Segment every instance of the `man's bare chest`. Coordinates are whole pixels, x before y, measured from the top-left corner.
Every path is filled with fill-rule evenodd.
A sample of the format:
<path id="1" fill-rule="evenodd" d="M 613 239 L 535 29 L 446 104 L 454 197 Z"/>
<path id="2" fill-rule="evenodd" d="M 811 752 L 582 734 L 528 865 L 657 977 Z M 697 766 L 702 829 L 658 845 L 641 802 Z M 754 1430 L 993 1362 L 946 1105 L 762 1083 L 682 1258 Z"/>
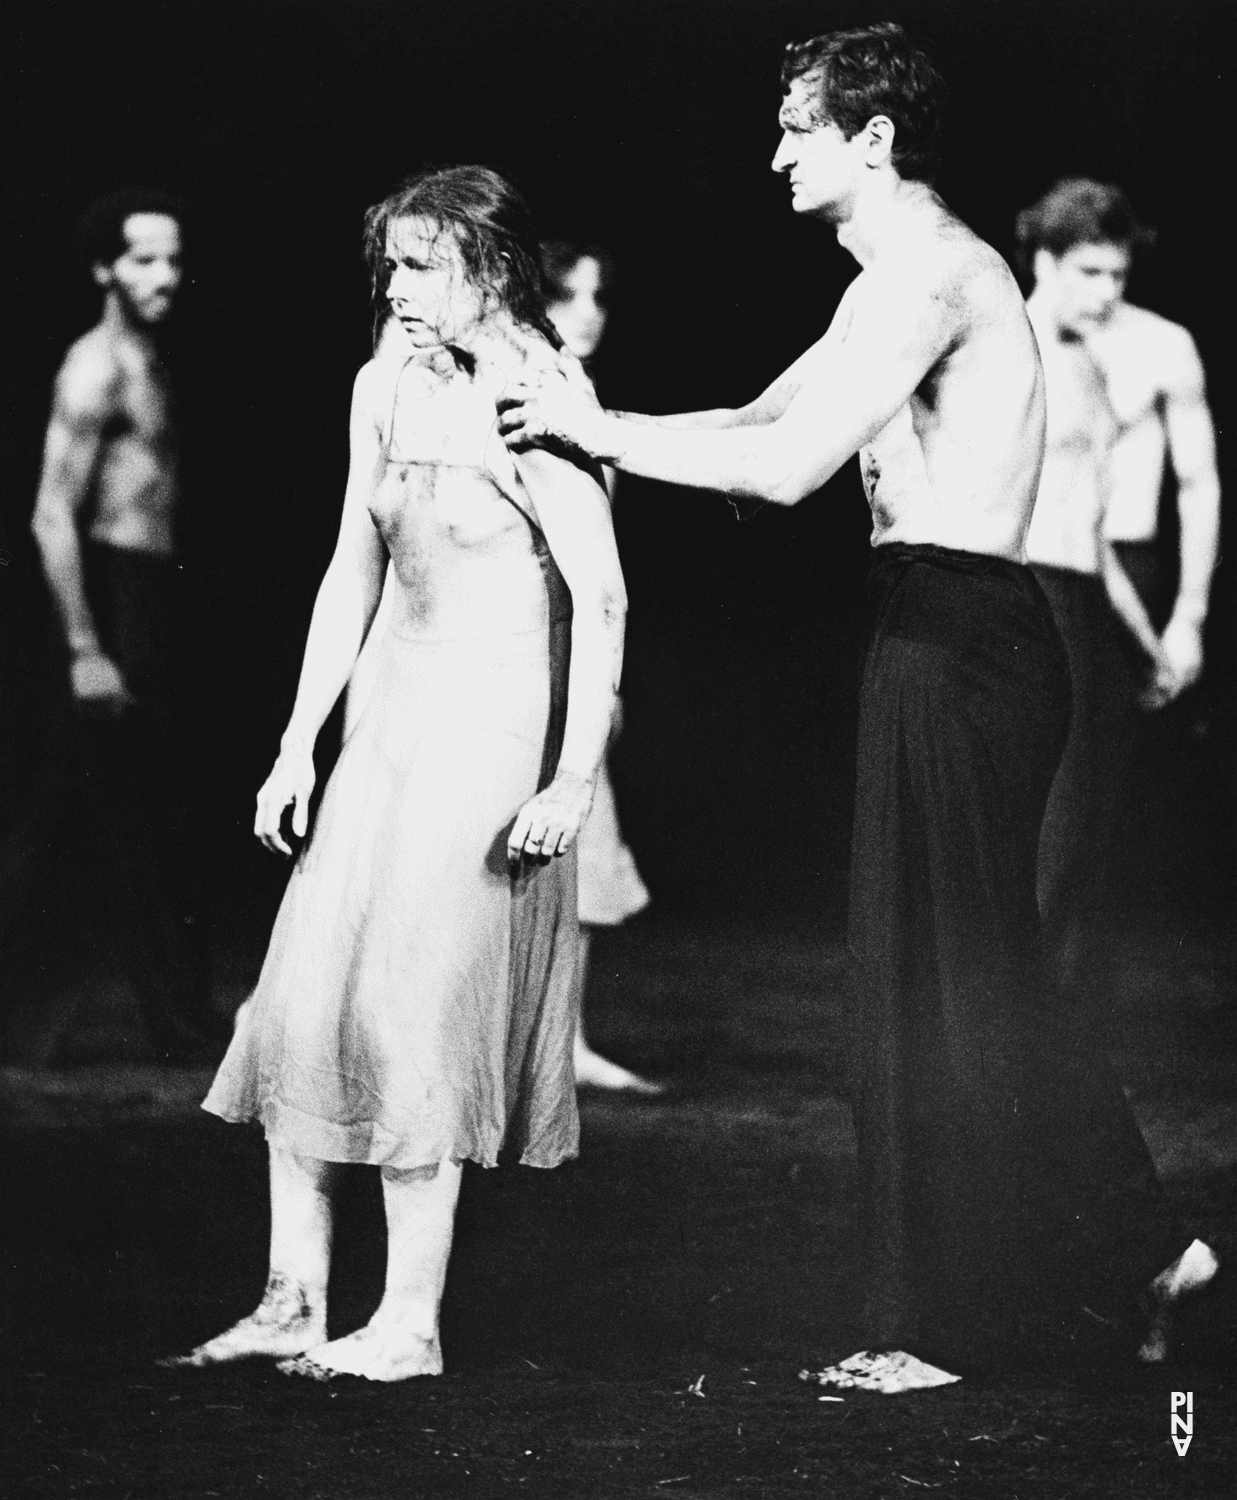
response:
<path id="1" fill-rule="evenodd" d="M 175 451 L 179 438 L 179 424 L 170 382 L 165 371 L 140 368 L 126 372 L 117 389 L 112 410 L 104 429 L 105 443 L 122 447 L 137 445 L 156 455 L 169 455 Z"/>

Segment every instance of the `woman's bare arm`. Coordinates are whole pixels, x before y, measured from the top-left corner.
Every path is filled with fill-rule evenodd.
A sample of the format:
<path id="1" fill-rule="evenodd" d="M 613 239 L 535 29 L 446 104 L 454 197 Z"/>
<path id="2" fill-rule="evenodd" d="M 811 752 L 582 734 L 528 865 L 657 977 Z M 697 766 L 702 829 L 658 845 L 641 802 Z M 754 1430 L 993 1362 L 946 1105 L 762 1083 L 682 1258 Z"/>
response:
<path id="1" fill-rule="evenodd" d="M 571 592 L 573 604 L 572 639 L 565 734 L 555 781 L 520 810 L 508 840 L 509 857 L 562 854 L 571 846 L 590 807 L 597 773 L 609 736 L 621 670 L 627 596 L 616 549 L 607 495 L 591 475 L 562 458 L 545 452 L 530 452 L 520 457 L 517 464 L 549 546 Z"/>
<path id="2" fill-rule="evenodd" d="M 376 390 L 382 375 L 372 362 L 361 370 L 355 383 L 350 421 L 350 465 L 338 540 L 315 601 L 293 710 L 274 769 L 259 793 L 254 833 L 270 848 L 291 853 L 278 828 L 285 807 L 294 803 L 293 831 L 303 837 L 307 826 L 308 803 L 314 782 L 312 753 L 317 734 L 349 678 L 380 597 L 386 551 L 369 513 L 369 504 L 381 473 L 382 453 Z"/>

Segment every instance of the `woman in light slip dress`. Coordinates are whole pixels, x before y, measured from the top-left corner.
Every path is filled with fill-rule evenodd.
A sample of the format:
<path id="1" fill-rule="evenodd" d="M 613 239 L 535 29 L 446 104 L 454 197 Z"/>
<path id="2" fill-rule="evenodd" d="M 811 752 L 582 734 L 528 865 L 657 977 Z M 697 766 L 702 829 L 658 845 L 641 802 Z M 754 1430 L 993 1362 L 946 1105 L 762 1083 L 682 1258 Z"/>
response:
<path id="1" fill-rule="evenodd" d="M 349 677 L 378 603 L 388 557 L 394 573 L 389 624 L 379 641 L 372 690 L 345 743 L 278 914 L 262 974 L 203 1107 L 233 1122 L 261 1120 L 269 1143 L 272 1220 L 268 1285 L 257 1310 L 183 1359 L 194 1366 L 265 1354 L 291 1374 L 395 1380 L 442 1371 L 438 1318 L 463 1160 L 494 1166 L 504 1144 L 529 1165 L 551 1167 L 577 1153 L 578 1127 L 572 1071 L 577 943 L 575 840 L 588 811 L 608 736 L 621 663 L 625 594 L 601 477 L 551 455 L 510 462 L 496 431 L 494 398 L 515 373 L 558 366 L 585 380 L 545 315 L 531 216 L 511 185 L 488 168 L 458 167 L 418 174 L 366 216 L 366 246 L 378 297 L 385 297 L 409 344 L 408 358 L 373 360 L 357 377 L 351 422 L 351 464 L 339 540 L 315 605 L 295 707 L 273 771 L 259 794 L 255 832 L 268 846 L 290 854 L 280 823 L 290 805 L 294 834 L 305 835 L 315 736 Z M 384 1299 L 364 1328 L 327 1342 L 326 1296 L 331 1238 L 331 1182 L 341 1162 L 379 1166 L 389 1231 Z"/>
<path id="2" fill-rule="evenodd" d="M 577 1022 L 573 1043 L 573 1060 L 577 1085 L 649 1095 L 663 1094 L 665 1085 L 644 1078 L 592 1049 L 585 1035 L 583 1012 L 593 928 L 619 925 L 648 906 L 650 896 L 622 834 L 606 757 L 599 768 L 592 809 L 577 838 L 579 941 L 575 973 Z M 583 241 L 543 240 L 541 252 L 547 290 L 547 312 L 566 348 L 588 369 L 606 331 L 614 269 L 608 253 L 600 247 Z M 346 738 L 359 720 L 375 683 L 382 636 L 388 624 L 396 581 L 390 569 L 380 605 L 354 671 L 347 692 L 344 732 Z M 408 356 L 406 336 L 397 320 L 388 317 L 378 333 L 376 358 L 402 360 Z M 621 728 L 622 704 L 616 700 L 610 743 Z M 615 472 L 605 469 L 607 490 L 613 500 Z"/>

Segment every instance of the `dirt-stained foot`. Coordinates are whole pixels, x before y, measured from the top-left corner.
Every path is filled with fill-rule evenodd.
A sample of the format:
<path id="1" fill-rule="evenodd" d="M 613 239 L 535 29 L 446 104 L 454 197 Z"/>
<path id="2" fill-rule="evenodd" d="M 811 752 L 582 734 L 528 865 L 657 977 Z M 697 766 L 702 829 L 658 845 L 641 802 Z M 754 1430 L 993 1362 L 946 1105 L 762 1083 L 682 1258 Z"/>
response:
<path id="1" fill-rule="evenodd" d="M 636 1093 L 647 1096 L 656 1096 L 665 1092 L 665 1085 L 644 1078 L 605 1058 L 577 1039 L 573 1053 L 574 1069 L 577 1086 Z"/>
<path id="2" fill-rule="evenodd" d="M 440 1375 L 444 1369 L 438 1336 L 427 1338 L 414 1332 L 400 1320 L 375 1318 L 370 1324 L 341 1339 L 320 1343 L 306 1351 L 302 1357 L 284 1359 L 276 1366 L 282 1373 L 324 1381 L 344 1375 L 382 1382 L 395 1382 L 419 1376 Z"/>
<path id="3" fill-rule="evenodd" d="M 326 1310 L 322 1299 L 312 1300 L 304 1286 L 282 1273 L 271 1273 L 261 1304 L 255 1311 L 228 1330 L 184 1355 L 166 1359 L 160 1362 L 170 1368 L 200 1368 L 241 1359 L 262 1356 L 280 1358 L 299 1354 L 323 1342 L 326 1330 Z"/>
<path id="4" fill-rule="evenodd" d="M 1208 1245 L 1196 1238 L 1183 1254 L 1150 1283 L 1145 1299 L 1151 1325 L 1147 1336 L 1136 1355 L 1144 1363 L 1163 1363 L 1169 1358 L 1177 1310 L 1182 1299 L 1203 1290 L 1211 1284 L 1220 1268 L 1219 1260 Z"/>
<path id="5" fill-rule="evenodd" d="M 818 1372 L 800 1371 L 800 1379 L 843 1389 L 858 1389 L 890 1394 L 937 1387 L 958 1382 L 961 1377 L 932 1366 L 903 1351 L 880 1353 L 861 1351 L 836 1365 Z"/>

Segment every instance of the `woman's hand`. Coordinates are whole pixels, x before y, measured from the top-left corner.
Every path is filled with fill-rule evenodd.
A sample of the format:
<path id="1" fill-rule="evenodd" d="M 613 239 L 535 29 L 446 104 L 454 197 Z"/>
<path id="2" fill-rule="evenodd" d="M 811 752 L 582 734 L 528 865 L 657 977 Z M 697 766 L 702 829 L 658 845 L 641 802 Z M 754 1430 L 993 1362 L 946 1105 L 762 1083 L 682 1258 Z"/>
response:
<path id="1" fill-rule="evenodd" d="M 309 802 L 315 783 L 315 773 L 311 748 L 300 740 L 287 743 L 283 746 L 271 772 L 258 794 L 254 833 L 268 849 L 290 856 L 293 852 L 279 830 L 285 808 L 293 803 L 292 831 L 299 838 L 304 838 L 307 828 Z"/>
<path id="2" fill-rule="evenodd" d="M 516 817 L 508 841 L 508 859 L 512 866 L 518 865 L 522 857 L 545 863 L 552 857 L 563 854 L 570 848 L 587 816 L 593 800 L 594 782 L 569 771 L 561 771 L 550 785 L 525 804 Z"/>
<path id="3" fill-rule="evenodd" d="M 504 389 L 497 401 L 499 431 L 508 447 L 518 453 L 536 445 L 571 454 L 582 452 L 591 457 L 603 457 L 605 414 L 589 387 L 570 381 L 562 371 L 546 372 L 535 384 L 513 383 Z"/>

